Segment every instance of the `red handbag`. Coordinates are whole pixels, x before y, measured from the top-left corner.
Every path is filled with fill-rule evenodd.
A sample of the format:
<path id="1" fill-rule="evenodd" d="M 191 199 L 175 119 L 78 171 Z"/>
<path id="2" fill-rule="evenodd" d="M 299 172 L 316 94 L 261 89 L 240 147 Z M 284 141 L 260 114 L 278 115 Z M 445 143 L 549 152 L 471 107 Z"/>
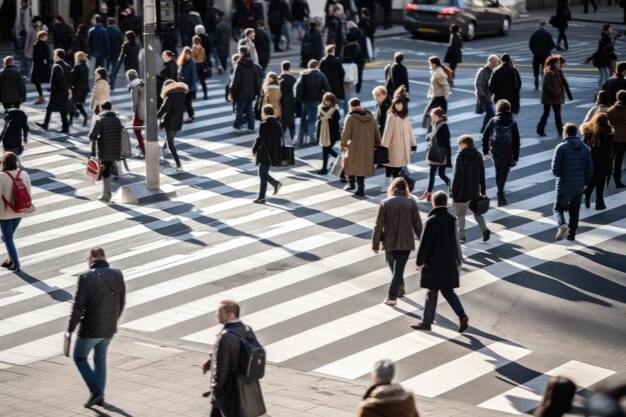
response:
<path id="1" fill-rule="evenodd" d="M 90 157 L 87 163 L 86 173 L 87 177 L 88 177 L 94 181 L 100 181 L 104 167 L 102 163 L 101 163 L 94 157 Z"/>

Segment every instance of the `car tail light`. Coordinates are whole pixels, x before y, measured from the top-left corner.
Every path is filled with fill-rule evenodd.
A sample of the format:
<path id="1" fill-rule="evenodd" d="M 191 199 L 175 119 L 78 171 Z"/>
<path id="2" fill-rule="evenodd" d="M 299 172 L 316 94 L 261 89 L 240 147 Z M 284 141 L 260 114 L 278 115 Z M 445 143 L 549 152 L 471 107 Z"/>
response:
<path id="1" fill-rule="evenodd" d="M 412 11 L 417 11 L 418 7 L 416 4 L 411 3 L 407 3 L 406 8 L 407 10 Z"/>
<path id="2" fill-rule="evenodd" d="M 449 7 L 442 9 L 439 13 L 439 15 L 454 15 L 460 12 L 461 11 L 459 8 L 455 7 Z"/>

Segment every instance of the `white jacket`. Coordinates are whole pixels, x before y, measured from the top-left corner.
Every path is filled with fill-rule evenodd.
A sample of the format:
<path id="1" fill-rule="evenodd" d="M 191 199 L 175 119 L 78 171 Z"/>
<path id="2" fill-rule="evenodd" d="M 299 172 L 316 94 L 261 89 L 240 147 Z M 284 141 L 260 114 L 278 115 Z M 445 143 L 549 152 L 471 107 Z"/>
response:
<path id="1" fill-rule="evenodd" d="M 0 172 L 0 195 L 10 202 L 12 201 L 13 189 L 13 180 L 4 172 Z M 23 217 L 33 212 L 16 213 L 8 205 L 5 208 L 4 199 L 0 203 L 0 220 L 5 220 Z M 30 177 L 25 170 L 21 170 L 20 177 L 26 186 L 29 193 L 32 197 Z M 19 170 L 7 171 L 15 178 Z"/>

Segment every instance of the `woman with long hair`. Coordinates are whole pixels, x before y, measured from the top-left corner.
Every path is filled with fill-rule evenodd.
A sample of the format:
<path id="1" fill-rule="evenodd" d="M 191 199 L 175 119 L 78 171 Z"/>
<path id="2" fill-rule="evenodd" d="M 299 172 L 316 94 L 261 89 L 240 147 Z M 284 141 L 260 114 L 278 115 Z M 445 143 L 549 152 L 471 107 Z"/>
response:
<path id="1" fill-rule="evenodd" d="M 139 71 L 139 57 L 140 47 L 136 41 L 136 34 L 131 30 L 129 30 L 124 33 L 124 40 L 119 60 L 119 62 L 124 64 L 124 71 L 126 72 L 132 69 Z"/>
<path id="2" fill-rule="evenodd" d="M 190 47 L 184 47 L 179 56 L 177 61 L 178 69 L 178 80 L 188 85 L 189 91 L 186 95 L 186 109 L 188 116 L 187 120 L 183 123 L 193 123 L 195 114 L 193 107 L 193 101 L 196 97 L 197 85 L 197 73 L 196 64 L 192 57 L 192 51 Z"/>
<path id="3" fill-rule="evenodd" d="M 608 175 L 611 164 L 611 154 L 612 144 L 614 137 L 614 129 L 610 124 L 607 113 L 598 112 L 589 122 L 583 124 L 580 128 L 583 138 L 584 143 L 591 149 L 593 168 L 592 180 L 587 186 L 584 192 L 585 202 L 585 207 L 590 209 L 590 199 L 594 188 L 596 192 L 596 199 L 595 210 L 602 210 L 606 208 L 603 197 L 604 183 Z"/>
<path id="4" fill-rule="evenodd" d="M 454 78 L 457 65 L 462 62 L 462 50 L 463 44 L 459 25 L 455 24 L 451 24 L 449 28 L 450 32 L 449 44 L 446 53 L 444 57 L 444 62 L 448 63 L 452 72 L 452 78 Z"/>
<path id="5" fill-rule="evenodd" d="M 450 187 L 450 179 L 445 172 L 447 167 L 452 167 L 451 160 L 450 131 L 447 122 L 447 117 L 442 108 L 438 107 L 431 111 L 430 118 L 432 122 L 426 139 L 431 147 L 435 140 L 438 145 L 446 149 L 446 159 L 445 164 L 439 165 L 430 164 L 428 189 L 417 199 L 430 201 L 435 179 L 436 172 L 448 187 Z"/>
<path id="6" fill-rule="evenodd" d="M 207 52 L 202 44 L 202 40 L 199 35 L 194 35 L 192 39 L 192 57 L 196 64 L 196 71 L 201 85 L 203 90 L 203 96 L 204 100 L 208 100 L 208 91 L 206 81 L 208 72 L 210 69 L 209 61 L 207 56 Z"/>
<path id="7" fill-rule="evenodd" d="M 399 177 L 403 167 L 409 164 L 410 160 L 410 155 L 416 151 L 416 143 L 411 124 L 406 102 L 401 98 L 395 98 L 388 112 L 382 139 L 382 146 L 388 148 L 389 154 L 389 162 L 385 164 L 385 181 L 380 192 L 385 192 L 391 182 L 392 178 Z"/>
<path id="8" fill-rule="evenodd" d="M 583 119 L 583 124 L 588 122 L 598 113 L 607 113 L 610 106 L 608 92 L 605 90 L 600 90 L 597 92 L 595 105 L 590 109 L 586 115 L 584 121 Z"/>
<path id="9" fill-rule="evenodd" d="M 274 72 L 268 72 L 262 86 L 262 105 L 271 104 L 274 111 L 274 118 L 280 121 L 281 111 L 281 99 L 282 95 L 278 75 Z"/>
<path id="10" fill-rule="evenodd" d="M 38 94 L 38 98 L 33 104 L 45 104 L 41 83 L 49 83 L 51 75 L 52 58 L 50 49 L 47 43 L 48 39 L 48 33 L 44 31 L 39 31 L 37 34 L 37 41 L 33 47 L 33 67 L 31 75 L 31 82 L 34 84 Z"/>
<path id="11" fill-rule="evenodd" d="M 189 87 L 183 82 L 177 82 L 173 80 L 165 80 L 161 94 L 163 102 L 157 113 L 157 118 L 161 121 L 161 125 L 166 133 L 166 144 L 172 155 L 176 164 L 176 169 L 171 173 L 176 174 L 182 172 L 182 166 L 174 143 L 174 139 L 177 132 L 182 130 L 184 113 L 186 109 L 186 100 L 185 96 L 189 93 Z"/>
<path id="12" fill-rule="evenodd" d="M 89 75 L 88 63 L 88 59 L 85 53 L 81 51 L 79 51 L 74 54 L 74 61 L 75 63 L 71 73 L 72 83 L 72 99 L 76 106 L 76 108 L 84 118 L 83 122 L 83 126 L 87 126 L 87 114 L 83 106 L 86 100 L 89 90 L 89 83 L 88 79 Z M 69 116 L 69 123 L 72 124 L 75 113 L 71 112 Z"/>
<path id="13" fill-rule="evenodd" d="M 99 113 L 99 105 L 106 101 L 109 101 L 110 95 L 110 89 L 109 78 L 108 73 L 106 69 L 100 67 L 95 70 L 95 80 L 92 94 L 90 102 L 89 109 L 96 114 Z"/>
<path id="14" fill-rule="evenodd" d="M 423 124 L 424 129 L 428 127 L 428 118 L 432 109 L 438 107 L 442 109 L 444 114 L 447 113 L 447 109 L 450 84 L 452 80 L 452 71 L 441 63 L 440 59 L 436 56 L 432 56 L 428 59 L 430 67 L 430 87 L 428 91 L 427 97 L 429 101 L 424 113 Z"/>
<path id="15" fill-rule="evenodd" d="M 565 89 L 562 78 L 558 74 L 561 64 L 558 55 L 552 55 L 545 60 L 542 84 L 541 102 L 544 108 L 543 113 L 537 126 L 536 132 L 539 136 L 543 137 L 547 136 L 545 132 L 545 128 L 551 107 L 553 111 L 557 133 L 560 138 L 563 126 L 561 118 L 561 107 L 564 102 Z"/>
<path id="16" fill-rule="evenodd" d="M 572 405 L 573 399 L 577 389 L 576 385 L 568 378 L 560 376 L 550 377 L 547 385 L 542 402 L 535 412 L 534 417 L 561 417 L 566 413 L 570 411 Z"/>
<path id="17" fill-rule="evenodd" d="M 322 102 L 318 107 L 318 112 L 316 129 L 319 142 L 323 152 L 322 167 L 318 174 L 323 175 L 327 174 L 327 167 L 330 154 L 335 158 L 339 155 L 333 148 L 336 142 L 340 140 L 341 133 L 340 128 L 340 114 L 336 96 L 332 93 L 328 92 L 322 97 Z"/>

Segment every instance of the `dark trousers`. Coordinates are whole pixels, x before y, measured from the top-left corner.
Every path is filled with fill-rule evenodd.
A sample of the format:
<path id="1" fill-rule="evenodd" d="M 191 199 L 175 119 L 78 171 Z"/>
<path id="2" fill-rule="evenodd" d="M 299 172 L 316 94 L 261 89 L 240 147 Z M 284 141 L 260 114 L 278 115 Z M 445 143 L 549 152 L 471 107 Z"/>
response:
<path id="1" fill-rule="evenodd" d="M 363 189 L 364 187 L 364 176 L 355 176 L 349 175 L 348 178 L 349 184 L 352 186 L 354 186 L 355 182 L 357 184 L 358 188 Z"/>
<path id="2" fill-rule="evenodd" d="M 331 155 L 336 158 L 338 154 L 333 148 L 334 144 L 335 146 L 335 141 L 331 141 L 331 145 L 327 147 L 322 147 L 323 155 L 323 160 L 322 169 L 326 169 L 328 164 L 329 156 Z"/>
<path id="3" fill-rule="evenodd" d="M 258 168 L 258 173 L 260 180 L 259 199 L 265 199 L 266 192 L 268 183 L 274 187 L 278 182 L 269 174 L 270 166 L 264 164 L 260 164 Z"/>
<path id="4" fill-rule="evenodd" d="M 554 113 L 555 124 L 559 138 L 562 134 L 563 126 L 561 118 L 561 104 L 544 104 L 544 108 L 543 113 L 537 126 L 537 132 L 544 132 L 547 122 L 548 117 L 550 113 L 550 108 L 552 108 Z"/>
<path id="5" fill-rule="evenodd" d="M 455 293 L 453 289 L 440 290 L 436 289 L 428 289 L 426 296 L 423 316 L 422 321 L 425 324 L 431 324 L 434 320 L 437 306 L 438 292 L 440 291 L 450 306 L 459 317 L 463 316 L 465 314 L 464 309 L 457 294 Z"/>
<path id="6" fill-rule="evenodd" d="M 166 130 L 166 136 L 167 146 L 170 152 L 171 152 L 174 159 L 177 167 L 181 167 L 181 165 L 179 157 L 174 143 L 174 139 L 177 132 L 176 131 Z"/>
<path id="7" fill-rule="evenodd" d="M 210 416 L 211 417 L 223 417 L 222 413 L 221 413 L 220 409 L 214 406 L 213 405 L 212 410 Z"/>
<path id="8" fill-rule="evenodd" d="M 281 121 L 281 125 L 285 134 L 289 129 L 290 135 L 290 139 L 293 141 L 296 136 L 295 135 L 295 123 L 292 122 L 289 126 Z"/>
<path id="9" fill-rule="evenodd" d="M 69 123 L 67 115 L 67 112 L 64 111 L 60 111 L 61 118 L 62 124 L 62 129 L 64 130 L 68 130 L 69 128 Z M 48 108 L 47 107 L 45 116 L 44 123 L 43 123 L 46 128 L 48 128 L 51 116 L 52 111 Z"/>
<path id="10" fill-rule="evenodd" d="M 481 128 L 481 132 L 485 132 L 484 131 L 489 121 L 494 117 L 495 117 L 495 106 L 492 100 L 481 96 L 480 100 L 485 111 L 485 115 L 483 119 L 482 127 Z"/>
<path id="11" fill-rule="evenodd" d="M 5 110 L 9 109 L 10 108 L 20 108 L 21 102 L 19 101 L 17 102 L 10 102 L 12 103 L 7 102 L 3 102 L 2 104 Z"/>
<path id="12" fill-rule="evenodd" d="M 446 185 L 450 185 L 450 180 L 447 176 L 445 172 L 446 168 L 446 166 L 431 166 L 430 168 L 429 177 L 429 181 L 427 191 L 431 193 L 434 185 L 435 177 L 435 173 L 438 172 L 439 176 L 444 182 Z"/>
<path id="13" fill-rule="evenodd" d="M 104 167 L 102 172 L 102 176 L 103 178 L 107 178 L 115 173 L 117 173 L 117 168 L 115 165 L 114 167 L 115 161 L 101 161 Z"/>
<path id="14" fill-rule="evenodd" d="M 557 46 L 560 46 L 562 40 L 564 43 L 564 49 L 568 50 L 568 42 L 566 34 L 566 29 L 564 28 L 560 28 L 558 29 Z"/>
<path id="15" fill-rule="evenodd" d="M 186 110 L 188 114 L 189 118 L 193 119 L 195 114 L 193 107 L 193 101 L 195 94 L 195 92 L 189 91 L 189 93 L 185 95 Z"/>
<path id="16" fill-rule="evenodd" d="M 625 153 L 626 153 L 626 142 L 613 142 L 614 157 L 613 174 L 616 183 L 620 183 L 622 178 L 622 165 Z"/>
<path id="17" fill-rule="evenodd" d="M 37 92 L 40 97 L 43 96 L 43 92 L 42 88 L 41 83 L 35 83 L 35 87 Z"/>
<path id="18" fill-rule="evenodd" d="M 76 103 L 75 102 L 77 111 L 83 116 L 86 121 L 87 118 L 87 114 L 85 109 L 83 103 Z M 69 124 L 71 124 L 75 116 L 76 115 L 72 112 L 69 116 Z"/>
<path id="19" fill-rule="evenodd" d="M 568 211 L 570 216 L 568 224 L 569 228 L 569 235 L 575 236 L 578 224 L 581 201 L 582 201 L 582 194 L 557 194 L 553 211 L 558 225 L 559 226 L 566 224 L 564 212 Z"/>
<path id="20" fill-rule="evenodd" d="M 495 170 L 495 178 L 497 189 L 498 196 L 504 195 L 504 188 L 510 169 L 512 157 L 507 157 L 497 156 L 493 155 L 493 159 Z"/>
<path id="21" fill-rule="evenodd" d="M 538 87 L 538 83 L 539 77 L 543 72 L 543 67 L 547 56 L 540 56 L 534 55 L 532 64 L 535 83 L 535 87 Z"/>
<path id="22" fill-rule="evenodd" d="M 385 176 L 388 177 L 395 178 L 399 177 L 401 173 L 402 167 L 385 167 Z"/>
<path id="23" fill-rule="evenodd" d="M 590 2 L 591 4 L 594 9 L 594 11 L 596 11 L 598 7 L 595 1 L 596 0 L 583 0 L 582 3 L 584 9 L 584 13 L 588 13 L 588 6 Z"/>
<path id="24" fill-rule="evenodd" d="M 411 252 L 410 250 L 387 250 L 385 253 L 386 261 L 392 273 L 392 280 L 388 292 L 388 299 L 395 300 L 402 285 L 404 285 L 404 280 L 403 276 L 405 267 Z"/>
<path id="25" fill-rule="evenodd" d="M 596 206 L 600 206 L 604 205 L 603 193 L 604 191 L 604 186 L 606 178 L 606 171 L 604 167 L 596 169 L 596 167 L 594 167 L 592 178 L 590 182 L 584 192 L 586 199 L 590 199 L 591 195 L 595 188 L 596 194 Z"/>
<path id="26" fill-rule="evenodd" d="M 270 24 L 270 31 L 273 39 L 275 52 L 281 51 L 280 50 L 280 41 L 282 33 L 282 23 L 278 23 L 280 24 Z"/>
<path id="27" fill-rule="evenodd" d="M 220 55 L 218 56 L 220 63 L 220 64 L 226 73 L 228 61 L 228 56 L 224 56 Z"/>
<path id="28" fill-rule="evenodd" d="M 448 103 L 444 96 L 440 96 L 431 98 L 424 112 L 423 121 L 423 127 L 427 129 L 430 124 L 430 111 L 437 107 L 441 107 L 445 114 L 447 111 L 447 107 Z"/>
<path id="29" fill-rule="evenodd" d="M 254 129 L 254 126 L 253 100 L 237 100 L 235 103 L 236 110 L 236 114 L 234 124 L 234 129 L 241 129 L 243 123 L 244 117 L 244 113 L 246 114 L 248 127 L 249 131 Z"/>

